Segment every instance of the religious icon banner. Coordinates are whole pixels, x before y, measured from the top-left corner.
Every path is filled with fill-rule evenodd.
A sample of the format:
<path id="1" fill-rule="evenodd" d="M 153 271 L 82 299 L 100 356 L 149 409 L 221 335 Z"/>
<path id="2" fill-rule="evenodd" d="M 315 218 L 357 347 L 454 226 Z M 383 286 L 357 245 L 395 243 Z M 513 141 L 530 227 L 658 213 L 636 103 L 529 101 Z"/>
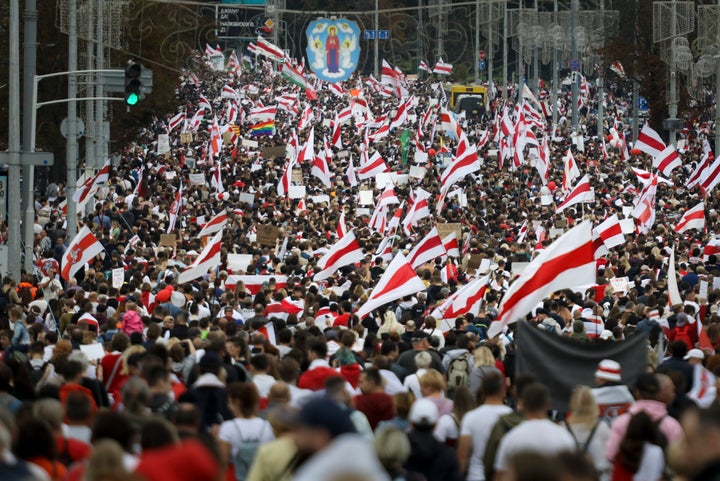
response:
<path id="1" fill-rule="evenodd" d="M 360 53 L 359 41 L 360 37 L 360 31 L 356 22 L 345 19 L 332 19 L 320 18 L 310 23 L 306 31 L 308 46 L 306 51 L 310 68 L 319 79 L 331 83 L 341 82 L 349 78 L 357 67 Z"/>

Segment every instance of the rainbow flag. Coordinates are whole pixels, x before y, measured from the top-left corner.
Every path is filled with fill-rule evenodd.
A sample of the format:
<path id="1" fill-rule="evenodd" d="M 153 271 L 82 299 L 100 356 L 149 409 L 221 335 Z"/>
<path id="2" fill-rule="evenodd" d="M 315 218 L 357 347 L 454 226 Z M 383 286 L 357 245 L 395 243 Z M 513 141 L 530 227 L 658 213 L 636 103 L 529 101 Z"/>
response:
<path id="1" fill-rule="evenodd" d="M 275 127 L 273 119 L 268 121 L 259 123 L 254 125 L 250 127 L 250 131 L 251 135 L 255 136 L 266 135 L 273 135 Z"/>

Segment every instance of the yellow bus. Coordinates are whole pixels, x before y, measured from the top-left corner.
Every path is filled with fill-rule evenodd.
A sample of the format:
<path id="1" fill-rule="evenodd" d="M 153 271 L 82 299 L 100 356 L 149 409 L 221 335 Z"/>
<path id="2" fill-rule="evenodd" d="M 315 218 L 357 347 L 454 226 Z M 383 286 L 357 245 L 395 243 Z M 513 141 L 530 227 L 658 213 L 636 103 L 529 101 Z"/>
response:
<path id="1" fill-rule="evenodd" d="M 477 117 L 483 115 L 487 109 L 487 88 L 483 86 L 473 85 L 451 85 L 449 95 L 449 104 L 451 109 L 457 113 L 464 111 L 467 117 Z"/>

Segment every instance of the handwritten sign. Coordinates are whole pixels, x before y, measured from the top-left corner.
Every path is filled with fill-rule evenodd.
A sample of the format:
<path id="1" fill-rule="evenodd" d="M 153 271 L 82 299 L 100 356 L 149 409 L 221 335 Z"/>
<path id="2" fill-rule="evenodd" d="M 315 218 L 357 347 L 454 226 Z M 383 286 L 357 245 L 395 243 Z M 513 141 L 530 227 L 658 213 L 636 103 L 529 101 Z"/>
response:
<path id="1" fill-rule="evenodd" d="M 460 244 L 462 241 L 462 224 L 458 223 L 446 223 L 442 224 L 438 224 L 437 228 L 440 239 L 445 239 L 451 232 L 455 232 L 456 238 Z"/>
<path id="2" fill-rule="evenodd" d="M 174 234 L 161 234 L 160 238 L 159 247 L 169 247 L 174 248 L 176 245 L 176 235 Z"/>
<path id="3" fill-rule="evenodd" d="M 279 228 L 275 226 L 269 225 L 261 225 L 257 227 L 257 234 L 256 238 L 258 243 L 262 245 L 274 246 L 279 236 Z"/>
<path id="4" fill-rule="evenodd" d="M 193 139 L 193 134 L 190 132 L 184 132 L 180 134 L 180 142 L 184 144 L 187 144 L 192 143 Z"/>

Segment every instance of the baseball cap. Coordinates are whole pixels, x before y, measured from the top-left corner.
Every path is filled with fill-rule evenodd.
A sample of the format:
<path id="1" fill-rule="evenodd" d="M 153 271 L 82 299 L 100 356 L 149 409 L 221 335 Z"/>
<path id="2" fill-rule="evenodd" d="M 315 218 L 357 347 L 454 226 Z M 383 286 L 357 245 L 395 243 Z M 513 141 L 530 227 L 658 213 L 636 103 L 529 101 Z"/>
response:
<path id="1" fill-rule="evenodd" d="M 684 356 L 684 360 L 694 359 L 698 359 L 703 360 L 705 357 L 704 353 L 700 349 L 694 348 L 693 348 Z"/>
<path id="2" fill-rule="evenodd" d="M 408 418 L 411 424 L 418 426 L 423 426 L 427 427 L 434 426 L 437 422 L 439 415 L 438 407 L 431 401 L 426 399 L 419 399 L 413 404 Z"/>

